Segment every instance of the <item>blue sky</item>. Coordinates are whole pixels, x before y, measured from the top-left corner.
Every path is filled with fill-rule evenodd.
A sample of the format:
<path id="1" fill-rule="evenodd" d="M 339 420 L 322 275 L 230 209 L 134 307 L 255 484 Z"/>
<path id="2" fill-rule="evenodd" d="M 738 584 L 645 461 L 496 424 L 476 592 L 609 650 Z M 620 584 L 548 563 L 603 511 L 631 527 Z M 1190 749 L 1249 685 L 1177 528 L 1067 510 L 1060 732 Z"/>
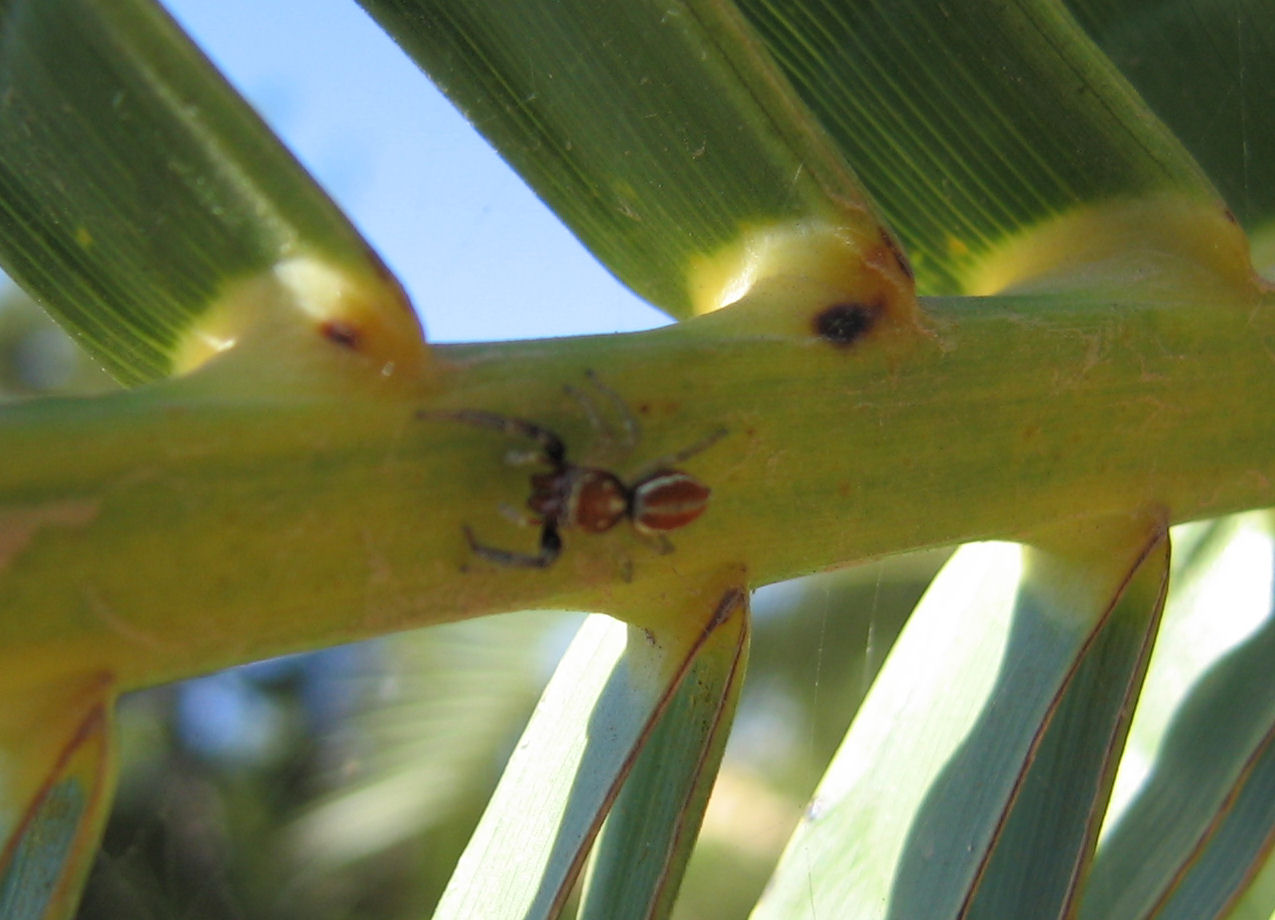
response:
<path id="1" fill-rule="evenodd" d="M 462 341 L 630 331 L 660 325 L 666 320 L 613 279 L 538 200 L 354 0 L 165 0 L 165 5 L 354 221 L 404 284 L 422 315 L 431 341 Z"/>

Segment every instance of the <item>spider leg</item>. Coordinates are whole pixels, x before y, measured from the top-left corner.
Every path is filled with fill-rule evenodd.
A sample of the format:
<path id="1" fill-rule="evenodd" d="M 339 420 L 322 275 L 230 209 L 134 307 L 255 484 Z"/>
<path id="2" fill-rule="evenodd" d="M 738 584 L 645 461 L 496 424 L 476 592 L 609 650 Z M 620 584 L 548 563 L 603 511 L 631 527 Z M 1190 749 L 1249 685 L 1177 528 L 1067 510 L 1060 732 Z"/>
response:
<path id="1" fill-rule="evenodd" d="M 596 404 L 590 396 L 580 389 L 570 384 L 565 384 L 562 391 L 575 401 L 588 420 L 591 428 L 609 439 L 614 439 L 616 434 L 612 428 L 603 418 Z"/>
<path id="2" fill-rule="evenodd" d="M 502 503 L 498 509 L 500 514 L 507 520 L 521 527 L 533 527 L 542 526 L 544 522 L 542 518 L 532 514 L 520 508 L 507 503 Z"/>
<path id="3" fill-rule="evenodd" d="M 629 405 L 614 389 L 602 382 L 596 372 L 588 368 L 585 373 L 590 382 L 598 392 L 605 396 L 611 403 L 620 419 L 624 435 L 623 445 L 627 450 L 635 447 L 641 437 L 640 423 Z"/>
<path id="4" fill-rule="evenodd" d="M 563 385 L 564 392 L 576 401 L 594 429 L 626 453 L 635 448 L 640 436 L 639 422 L 628 405 L 618 393 L 602 382 L 593 369 L 586 369 L 585 375 L 595 391 L 609 402 L 619 423 L 619 431 L 605 418 L 593 396 L 570 384 Z"/>
<path id="5" fill-rule="evenodd" d="M 641 471 L 632 478 L 637 482 L 658 471 L 674 469 L 690 458 L 706 450 L 728 435 L 730 431 L 724 427 L 715 430 L 700 440 L 677 452 L 660 458 L 653 462 L 645 465 Z"/>
<path id="6" fill-rule="evenodd" d="M 555 433 L 546 428 L 526 420 L 484 411 L 463 409 L 446 411 L 417 410 L 416 418 L 444 418 L 500 432 L 508 435 L 528 438 L 539 444 L 545 460 L 554 467 L 561 468 L 566 464 L 566 448 L 561 438 Z M 514 453 L 518 462 L 523 462 L 526 455 Z"/>
<path id="7" fill-rule="evenodd" d="M 549 568 L 561 553 L 562 542 L 555 525 L 546 522 L 541 534 L 539 551 L 536 555 L 524 554 L 494 547 L 478 542 L 469 526 L 464 526 L 464 533 L 471 549 L 475 554 L 496 564 L 510 567 Z"/>
<path id="8" fill-rule="evenodd" d="M 665 534 L 651 534 L 635 531 L 636 535 L 655 552 L 660 555 L 666 555 L 675 552 L 675 547 Z"/>

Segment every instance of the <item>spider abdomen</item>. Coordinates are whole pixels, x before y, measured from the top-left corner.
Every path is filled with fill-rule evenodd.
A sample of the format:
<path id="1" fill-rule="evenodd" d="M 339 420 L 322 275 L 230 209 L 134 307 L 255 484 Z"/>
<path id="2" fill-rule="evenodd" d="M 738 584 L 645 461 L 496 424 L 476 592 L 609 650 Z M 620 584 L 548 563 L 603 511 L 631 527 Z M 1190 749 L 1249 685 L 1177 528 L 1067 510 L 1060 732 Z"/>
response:
<path id="1" fill-rule="evenodd" d="M 705 511 L 711 490 L 693 476 L 677 470 L 663 470 L 643 479 L 634 486 L 631 497 L 630 514 L 636 529 L 649 534 L 655 534 L 680 528 L 690 523 Z"/>

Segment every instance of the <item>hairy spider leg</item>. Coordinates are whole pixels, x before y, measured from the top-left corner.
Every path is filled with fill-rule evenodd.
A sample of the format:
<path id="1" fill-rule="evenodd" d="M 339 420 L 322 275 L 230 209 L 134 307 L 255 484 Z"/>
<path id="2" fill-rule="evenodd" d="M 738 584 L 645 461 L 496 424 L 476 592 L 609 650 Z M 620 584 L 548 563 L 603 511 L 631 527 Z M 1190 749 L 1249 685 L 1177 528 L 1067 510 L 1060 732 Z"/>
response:
<path id="1" fill-rule="evenodd" d="M 636 536 L 656 553 L 660 555 L 667 555 L 675 552 L 675 546 L 667 536 L 662 533 L 648 533 L 636 529 L 633 531 Z"/>
<path id="2" fill-rule="evenodd" d="M 563 385 L 563 391 L 577 403 L 593 430 L 599 433 L 606 442 L 617 447 L 619 455 L 627 455 L 634 449 L 640 436 L 640 432 L 636 418 L 622 398 L 614 391 L 601 382 L 591 370 L 585 372 L 594 389 L 612 404 L 614 411 L 605 415 L 592 395 L 570 384 Z M 608 419 L 610 414 L 619 418 L 619 431 Z"/>
<path id="3" fill-rule="evenodd" d="M 563 384 L 563 392 L 577 403 L 580 409 L 587 419 L 591 428 L 610 440 L 615 440 L 615 433 L 611 426 L 605 421 L 596 404 L 590 396 L 580 389 L 570 384 Z"/>
<path id="4" fill-rule="evenodd" d="M 544 519 L 509 503 L 501 503 L 498 507 L 499 514 L 510 522 L 520 527 L 530 528 L 542 526 Z"/>
<path id="5" fill-rule="evenodd" d="M 474 426 L 493 430 L 517 437 L 524 437 L 534 441 L 540 446 L 545 461 L 559 471 L 567 465 L 565 444 L 557 434 L 544 427 L 522 419 L 479 410 L 419 410 L 416 414 L 418 418 L 446 418 Z"/>
<path id="6" fill-rule="evenodd" d="M 548 568 L 559 556 L 562 546 L 561 539 L 554 522 L 546 521 L 542 530 L 538 554 L 532 555 L 520 553 L 495 547 L 479 542 L 468 525 L 463 528 L 466 538 L 473 553 L 494 563 L 507 566 L 534 568 Z"/>
<path id="7" fill-rule="evenodd" d="M 677 452 L 660 458 L 644 466 L 641 472 L 635 476 L 633 481 L 639 483 L 649 478 L 660 471 L 673 470 L 688 459 L 706 450 L 728 435 L 729 430 L 724 427 L 715 430 L 700 440 Z"/>
<path id="8" fill-rule="evenodd" d="M 586 368 L 585 375 L 595 389 L 609 400 L 621 422 L 624 433 L 623 443 L 626 449 L 633 449 L 641 438 L 641 430 L 639 421 L 626 400 L 616 391 L 601 380 L 595 371 Z"/>

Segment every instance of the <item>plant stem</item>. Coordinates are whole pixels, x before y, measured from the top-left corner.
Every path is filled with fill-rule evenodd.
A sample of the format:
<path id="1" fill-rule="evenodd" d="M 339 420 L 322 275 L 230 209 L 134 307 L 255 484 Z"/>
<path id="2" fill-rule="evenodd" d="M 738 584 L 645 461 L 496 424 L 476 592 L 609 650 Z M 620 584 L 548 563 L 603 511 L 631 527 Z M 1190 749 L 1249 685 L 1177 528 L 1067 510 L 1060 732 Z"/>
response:
<path id="1" fill-rule="evenodd" d="M 1047 523 L 1163 506 L 1175 522 L 1275 504 L 1275 445 L 1268 412 L 1275 399 L 1275 293 L 1251 291 L 1167 301 L 1129 301 L 1111 293 L 926 300 L 927 336 L 877 331 L 843 348 L 816 338 L 806 314 L 749 311 L 747 305 L 643 334 L 436 348 L 442 373 L 377 389 L 291 386 L 248 397 L 218 362 L 184 378 L 104 397 L 29 402 L 0 411 L 0 670 L 14 674 L 108 669 L 126 689 L 272 655 L 510 609 L 564 607 L 599 610 L 648 626 L 661 625 L 662 598 L 695 590 L 726 567 L 745 566 L 752 586 L 892 553 L 971 540 L 1020 537 Z M 460 406 L 530 418 L 561 433 L 572 461 L 613 465 L 623 476 L 724 426 L 731 434 L 685 466 L 714 490 L 707 514 L 673 535 L 676 552 L 659 556 L 623 526 L 602 536 L 566 531 L 563 557 L 548 571 L 507 570 L 471 556 L 461 532 L 468 523 L 485 542 L 533 552 L 536 534 L 509 526 L 497 509 L 526 500 L 528 471 L 502 461 L 516 440 L 416 412 Z M 582 385 L 588 368 L 629 401 L 644 434 L 633 456 L 616 461 L 563 384 Z"/>

